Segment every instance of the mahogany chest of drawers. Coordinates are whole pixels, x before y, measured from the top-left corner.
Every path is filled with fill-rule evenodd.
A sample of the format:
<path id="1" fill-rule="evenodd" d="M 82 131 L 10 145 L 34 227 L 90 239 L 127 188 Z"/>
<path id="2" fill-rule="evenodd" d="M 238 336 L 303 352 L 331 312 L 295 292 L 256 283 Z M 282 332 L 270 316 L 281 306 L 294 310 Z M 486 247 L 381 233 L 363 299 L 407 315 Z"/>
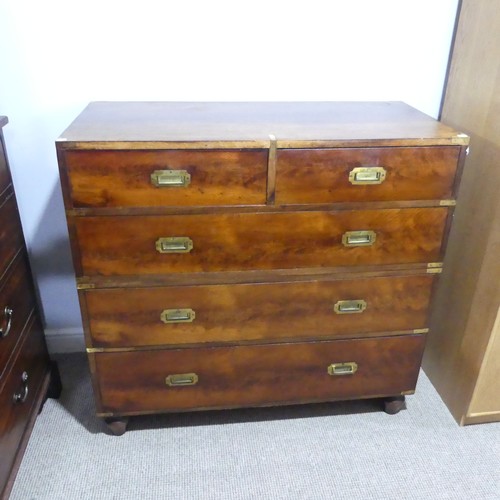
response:
<path id="1" fill-rule="evenodd" d="M 59 164 L 88 352 L 99 415 L 105 418 L 114 434 L 124 433 L 127 416 L 148 413 L 326 401 L 362 398 L 386 398 L 386 411 L 396 413 L 404 404 L 404 395 L 414 392 L 426 338 L 433 291 L 442 263 L 468 138 L 402 103 L 102 103 L 91 103 L 57 141 Z"/>
<path id="2" fill-rule="evenodd" d="M 6 117 L 0 117 L 0 499 L 8 498 L 19 465 L 37 415 L 47 395 L 57 397 L 60 389 L 56 366 L 49 362 L 43 331 L 36 305 L 36 300 L 14 190 L 12 185 L 3 136 L 3 127 L 7 122 Z"/>

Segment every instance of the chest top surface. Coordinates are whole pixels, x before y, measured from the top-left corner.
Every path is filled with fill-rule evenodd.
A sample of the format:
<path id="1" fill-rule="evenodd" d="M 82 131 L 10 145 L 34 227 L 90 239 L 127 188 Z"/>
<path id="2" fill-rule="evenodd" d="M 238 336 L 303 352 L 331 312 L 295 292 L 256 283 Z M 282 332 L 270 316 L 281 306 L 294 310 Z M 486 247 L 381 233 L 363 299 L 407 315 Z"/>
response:
<path id="1" fill-rule="evenodd" d="M 279 147 L 337 147 L 354 143 L 361 145 L 375 144 L 393 146 L 404 145 L 466 144 L 468 137 L 401 102 L 176 102 L 94 102 L 89 104 L 70 126 L 63 132 L 57 142 L 60 148 L 103 148 L 120 149 L 124 147 L 142 148 L 157 147 L 164 142 L 165 146 L 214 148 L 221 147 L 267 147 L 271 136 L 275 137 Z"/>

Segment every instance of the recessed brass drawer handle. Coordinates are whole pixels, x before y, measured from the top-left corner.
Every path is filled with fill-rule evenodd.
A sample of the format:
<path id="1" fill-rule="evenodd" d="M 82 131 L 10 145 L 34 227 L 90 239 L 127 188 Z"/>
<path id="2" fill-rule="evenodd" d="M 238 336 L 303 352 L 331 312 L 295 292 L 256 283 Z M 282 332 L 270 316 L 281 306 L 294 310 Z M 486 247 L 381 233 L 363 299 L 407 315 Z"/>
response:
<path id="1" fill-rule="evenodd" d="M 185 170 L 155 170 L 151 175 L 151 183 L 156 187 L 188 187 L 191 181 L 191 177 L 189 173 Z"/>
<path id="2" fill-rule="evenodd" d="M 376 232 L 369 230 L 362 230 L 360 231 L 349 231 L 344 233 L 342 237 L 342 241 L 343 245 L 348 247 L 365 246 L 370 246 L 374 244 L 376 240 Z"/>
<path id="3" fill-rule="evenodd" d="M 334 306 L 334 312 L 337 314 L 348 314 L 361 313 L 366 310 L 367 305 L 366 301 L 360 299 L 358 300 L 342 300 L 337 302 Z"/>
<path id="4" fill-rule="evenodd" d="M 198 381 L 198 375 L 195 373 L 186 373 L 184 374 L 176 374 L 168 375 L 165 380 L 166 385 L 171 386 L 169 387 L 195 385 Z"/>
<path id="5" fill-rule="evenodd" d="M 334 376 L 352 375 L 357 371 L 358 367 L 357 362 L 346 362 L 342 363 L 334 363 L 328 366 L 327 370 L 329 375 Z"/>
<path id="6" fill-rule="evenodd" d="M 156 250 L 160 253 L 189 253 L 193 248 L 193 241 L 188 237 L 161 237 L 156 242 Z"/>
<path id="7" fill-rule="evenodd" d="M 196 316 L 195 311 L 189 308 L 185 309 L 167 309 L 162 311 L 161 316 L 161 321 L 167 324 L 176 323 L 188 323 L 193 322 Z"/>
<path id="8" fill-rule="evenodd" d="M 2 323 L 2 327 L 0 329 L 0 337 L 2 338 L 6 337 L 9 333 L 11 329 L 12 324 L 13 310 L 8 306 L 7 305 L 4 309 L 4 319 L 5 327 Z"/>
<path id="9" fill-rule="evenodd" d="M 386 175 L 386 170 L 382 167 L 356 167 L 351 170 L 349 174 L 349 180 L 351 184 L 356 185 L 361 185 L 380 184 L 385 181 Z"/>
<path id="10" fill-rule="evenodd" d="M 28 396 L 29 391 L 28 386 L 28 374 L 25 370 L 22 374 L 21 378 L 23 386 L 21 390 L 18 392 L 14 393 L 13 398 L 14 403 L 24 403 L 26 400 Z"/>

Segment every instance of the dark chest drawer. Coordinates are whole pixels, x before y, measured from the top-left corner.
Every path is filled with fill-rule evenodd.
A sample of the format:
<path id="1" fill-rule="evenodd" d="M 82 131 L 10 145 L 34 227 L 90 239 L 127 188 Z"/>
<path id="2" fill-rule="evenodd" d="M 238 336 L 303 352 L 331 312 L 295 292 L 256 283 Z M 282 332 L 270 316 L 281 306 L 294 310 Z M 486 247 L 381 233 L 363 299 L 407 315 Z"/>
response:
<path id="1" fill-rule="evenodd" d="M 0 406 L 2 410 L 0 416 L 0 469 L 0 485 L 4 485 L 11 471 L 19 445 L 22 440 L 31 416 L 33 405 L 38 398 L 41 387 L 47 371 L 48 357 L 43 336 L 43 331 L 37 319 L 32 318 L 24 335 L 24 340 L 14 365 L 0 386 Z"/>
<path id="2" fill-rule="evenodd" d="M 15 197 L 11 194 L 0 208 L 0 278 L 12 260 L 19 251 L 24 245 L 24 240 L 21 225 L 19 218 Z"/>
<path id="3" fill-rule="evenodd" d="M 35 300 L 31 282 L 31 277 L 24 254 L 20 254 L 16 259 L 11 268 L 4 279 L 0 284 L 0 328 L 1 332 L 0 345 L 0 376 L 7 366 L 7 361 L 12 354 L 27 321 L 35 306 Z"/>

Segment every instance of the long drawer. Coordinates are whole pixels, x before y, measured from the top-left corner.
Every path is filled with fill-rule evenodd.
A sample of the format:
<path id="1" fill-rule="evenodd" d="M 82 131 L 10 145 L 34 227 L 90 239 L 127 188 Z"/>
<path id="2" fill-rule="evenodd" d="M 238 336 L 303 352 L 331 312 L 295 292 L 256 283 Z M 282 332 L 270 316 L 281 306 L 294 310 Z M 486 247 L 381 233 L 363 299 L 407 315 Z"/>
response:
<path id="1" fill-rule="evenodd" d="M 256 213 L 156 216 L 78 217 L 74 219 L 83 275 L 116 275 L 172 273 L 210 271 L 227 271 L 306 268 L 435 262 L 441 259 L 441 247 L 448 209 L 440 207 L 326 212 Z"/>
<path id="2" fill-rule="evenodd" d="M 72 203 L 74 207 L 130 207 L 167 206 L 262 205 L 266 203 L 267 158 L 268 154 L 266 150 L 162 150 L 158 151 L 69 151 L 65 153 L 65 158 L 71 191 Z"/>
<path id="3" fill-rule="evenodd" d="M 8 358 L 9 359 L 27 321 L 31 312 L 35 306 L 35 298 L 31 283 L 31 279 L 25 256 L 23 254 L 18 256 L 5 278 L 0 284 L 0 378 L 6 368 Z"/>
<path id="4" fill-rule="evenodd" d="M 364 148 L 328 149 L 301 149 L 279 150 L 277 154 L 276 183 L 276 204 L 287 204 L 415 200 L 438 200 L 452 197 L 460 147 L 456 146 L 436 146 L 432 147 Z"/>
<path id="5" fill-rule="evenodd" d="M 15 198 L 12 193 L 4 202 L 0 207 L 0 219 L 2 222 L 0 225 L 0 278 L 9 264 L 24 244 L 23 235 Z"/>
<path id="6" fill-rule="evenodd" d="M 424 335 L 410 335 L 409 336 L 354 340 L 344 340 L 250 346 L 142 351 L 114 353 L 96 353 L 94 357 L 102 408 L 103 412 L 121 414 L 208 408 L 221 408 L 307 402 L 394 395 L 413 390 L 415 386 L 424 345 Z"/>
<path id="7" fill-rule="evenodd" d="M 311 281 L 229 285 L 172 286 L 166 287 L 89 290 L 83 292 L 89 320 L 89 327 L 93 347 L 120 347 L 217 342 L 255 341 L 300 338 L 314 338 L 355 335 L 360 336 L 378 332 L 394 332 L 426 328 L 427 315 L 434 275 L 416 275 L 414 276 L 366 278 L 328 281 Z"/>
<path id="8" fill-rule="evenodd" d="M 48 359 L 43 337 L 43 329 L 37 320 L 32 320 L 23 335 L 24 341 L 16 360 L 4 383 L 0 385 L 0 406 L 2 410 L 0 414 L 0 485 L 4 484 L 10 472 L 29 419 L 31 415 L 32 407 L 45 376 L 48 364 Z"/>

